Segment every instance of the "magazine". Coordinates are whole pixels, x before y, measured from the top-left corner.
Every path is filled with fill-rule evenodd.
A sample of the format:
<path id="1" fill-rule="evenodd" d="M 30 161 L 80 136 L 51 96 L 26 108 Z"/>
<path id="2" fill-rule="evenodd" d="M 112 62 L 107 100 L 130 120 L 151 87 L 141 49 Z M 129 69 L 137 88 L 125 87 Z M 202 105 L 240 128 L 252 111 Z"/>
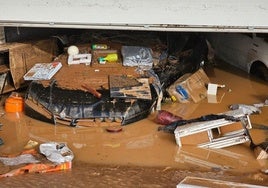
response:
<path id="1" fill-rule="evenodd" d="M 24 80 L 50 80 L 59 70 L 62 66 L 61 62 L 52 62 L 50 63 L 38 63 L 33 66 L 24 76 Z"/>

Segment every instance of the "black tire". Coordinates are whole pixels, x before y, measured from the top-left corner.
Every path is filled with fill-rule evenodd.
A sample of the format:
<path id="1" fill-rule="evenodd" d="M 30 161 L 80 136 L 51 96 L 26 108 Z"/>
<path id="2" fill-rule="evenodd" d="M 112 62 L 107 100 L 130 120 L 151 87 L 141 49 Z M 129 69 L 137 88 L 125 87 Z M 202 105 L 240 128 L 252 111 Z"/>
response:
<path id="1" fill-rule="evenodd" d="M 255 71 L 256 76 L 257 76 L 266 81 L 268 81 L 268 68 L 263 64 L 262 64 L 258 65 L 258 67 L 256 69 L 256 73 Z"/>

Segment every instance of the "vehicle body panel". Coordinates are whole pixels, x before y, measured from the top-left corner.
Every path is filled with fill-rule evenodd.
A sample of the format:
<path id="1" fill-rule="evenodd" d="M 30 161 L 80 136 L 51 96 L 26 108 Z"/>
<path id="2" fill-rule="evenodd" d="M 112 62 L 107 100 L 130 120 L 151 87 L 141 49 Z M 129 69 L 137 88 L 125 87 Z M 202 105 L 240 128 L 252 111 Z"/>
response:
<path id="1" fill-rule="evenodd" d="M 268 44 L 265 38 L 259 36 L 255 34 L 235 33 L 209 33 L 207 36 L 208 40 L 211 44 L 215 51 L 215 55 L 221 59 L 249 73 L 250 73 L 253 62 L 262 62 L 268 69 Z"/>

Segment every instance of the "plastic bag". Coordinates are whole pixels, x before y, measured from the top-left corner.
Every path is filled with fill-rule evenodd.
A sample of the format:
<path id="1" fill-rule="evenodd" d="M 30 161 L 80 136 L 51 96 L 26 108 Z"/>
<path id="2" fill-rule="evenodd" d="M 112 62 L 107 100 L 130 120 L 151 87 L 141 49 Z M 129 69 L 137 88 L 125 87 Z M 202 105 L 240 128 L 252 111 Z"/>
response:
<path id="1" fill-rule="evenodd" d="M 41 153 L 45 155 L 47 159 L 51 161 L 51 162 L 58 163 L 70 162 L 72 161 L 74 157 L 73 152 L 69 149 L 65 143 L 64 143 L 48 142 L 50 143 L 46 143 L 40 144 L 40 146 L 39 148 Z"/>
<path id="2" fill-rule="evenodd" d="M 123 59 L 123 65 L 126 66 L 134 66 L 143 67 L 147 69 L 148 69 L 152 68 L 153 64 L 152 51 L 150 48 L 137 46 L 122 46 L 121 51 Z"/>
<path id="3" fill-rule="evenodd" d="M 14 157 L 0 157 L 0 161 L 5 165 L 11 166 L 16 165 L 31 163 L 37 163 L 41 161 L 37 160 L 36 160 L 34 156 L 30 154 L 24 154 Z"/>

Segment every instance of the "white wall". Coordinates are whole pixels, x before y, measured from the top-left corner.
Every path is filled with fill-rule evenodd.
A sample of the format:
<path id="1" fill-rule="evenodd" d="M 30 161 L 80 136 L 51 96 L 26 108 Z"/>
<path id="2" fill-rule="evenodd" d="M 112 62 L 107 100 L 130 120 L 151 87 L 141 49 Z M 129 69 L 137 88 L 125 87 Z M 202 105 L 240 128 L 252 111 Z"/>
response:
<path id="1" fill-rule="evenodd" d="M 268 32 L 268 0 L 0 0 L 0 25 L 5 26 L 23 26 L 46 27 L 79 28 L 129 29 L 140 30 L 197 31 L 229 31 L 260 32 Z"/>

